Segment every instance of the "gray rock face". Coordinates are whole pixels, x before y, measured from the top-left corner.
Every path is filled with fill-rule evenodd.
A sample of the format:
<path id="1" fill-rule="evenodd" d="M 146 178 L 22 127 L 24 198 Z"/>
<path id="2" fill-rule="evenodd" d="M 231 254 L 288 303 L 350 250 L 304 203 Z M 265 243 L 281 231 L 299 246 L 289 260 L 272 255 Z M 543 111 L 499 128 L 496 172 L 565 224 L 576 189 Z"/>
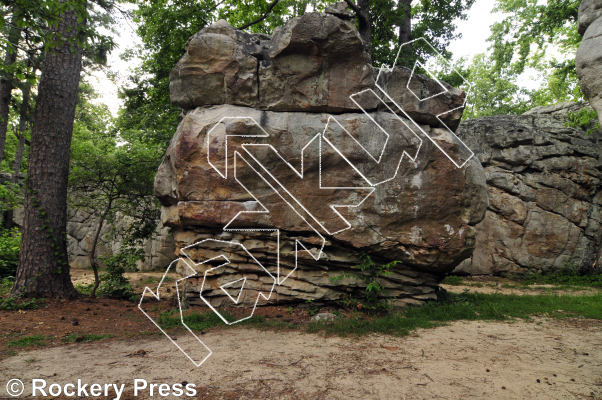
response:
<path id="1" fill-rule="evenodd" d="M 345 10 L 340 5 L 328 10 L 331 14 L 308 13 L 277 29 L 269 40 L 238 32 L 222 21 L 195 34 L 188 43 L 187 52 L 171 74 L 171 99 L 186 110 L 155 179 L 155 192 L 162 204 L 162 222 L 173 229 L 178 255 L 186 258 L 175 266 L 180 273 L 188 274 L 190 262 L 199 276 L 187 278 L 186 289 L 190 304 L 202 304 L 199 291 L 212 306 L 251 305 L 259 292 L 268 293 L 274 281 L 266 272 L 288 278 L 273 288 L 275 301 L 286 302 L 338 300 L 362 289 L 367 283 L 346 279 L 333 284 L 331 279 L 361 262 L 349 253 L 366 250 L 376 262 L 402 261 L 383 282 L 399 304 L 412 304 L 437 297 L 438 279 L 471 254 L 475 244 L 475 225 L 482 220 L 488 203 L 484 170 L 475 157 L 459 168 L 454 164 L 464 150 L 447 128 L 459 125 L 465 93 L 399 67 L 380 75 L 367 63 L 362 42 L 352 20 L 336 17 Z M 213 48 L 221 42 L 226 50 L 209 54 L 201 49 Z M 241 85 L 238 93 L 229 82 L 229 76 Z M 242 79 L 248 74 L 234 71 L 255 71 L 254 79 Z M 220 265 L 210 260 L 225 259 L 231 263 Z"/>
<path id="2" fill-rule="evenodd" d="M 576 64 L 576 70 L 580 83 L 581 88 L 593 108 L 597 112 L 602 124 L 602 0 L 583 0 L 579 9 L 579 33 L 583 35 L 583 40 L 577 52 L 575 60 Z"/>
<path id="3" fill-rule="evenodd" d="M 571 265 L 583 271 L 590 271 L 601 263 L 598 259 L 602 241 L 602 234 L 600 230 L 602 199 L 600 180 L 602 176 L 602 148 L 599 140 L 600 132 L 589 136 L 582 129 L 564 127 L 563 109 L 575 107 L 569 104 L 564 107 L 549 107 L 547 111 L 553 115 L 544 114 L 541 108 L 529 115 L 488 117 L 463 122 L 457 133 L 476 154 L 484 167 L 489 191 L 489 206 L 484 220 L 477 225 L 476 249 L 472 256 L 457 267 L 455 273 L 479 274 L 520 273 L 528 269 L 543 271 L 559 269 Z"/>
<path id="4" fill-rule="evenodd" d="M 602 0 L 582 0 L 579 8 L 578 21 L 578 30 L 579 34 L 583 36 L 588 28 L 594 21 L 602 16 Z"/>
<path id="5" fill-rule="evenodd" d="M 74 213 L 70 213 L 67 225 L 68 250 L 71 268 L 86 268 L 90 267 L 89 255 L 91 251 L 93 239 L 99 223 L 87 213 L 80 211 Z M 174 255 L 175 245 L 173 237 L 168 228 L 160 225 L 156 236 L 151 240 L 146 240 L 142 245 L 146 255 L 145 260 L 138 263 L 137 267 L 142 271 L 163 270 L 168 266 L 173 259 L 178 258 Z M 115 227 L 105 224 L 101 230 L 101 238 L 96 250 L 97 256 L 109 256 L 118 252 L 123 241 L 119 238 L 110 241 L 103 240 L 104 236 L 110 229 L 127 227 L 131 222 L 128 218 L 120 218 Z M 102 266 L 102 260 L 99 261 Z"/>

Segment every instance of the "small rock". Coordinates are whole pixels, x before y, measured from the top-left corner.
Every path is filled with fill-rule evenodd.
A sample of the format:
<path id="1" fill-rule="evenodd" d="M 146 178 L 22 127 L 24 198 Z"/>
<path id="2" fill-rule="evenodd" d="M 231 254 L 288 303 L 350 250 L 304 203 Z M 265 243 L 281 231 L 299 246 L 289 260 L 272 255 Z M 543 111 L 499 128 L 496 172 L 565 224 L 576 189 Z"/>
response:
<path id="1" fill-rule="evenodd" d="M 486 372 L 490 372 L 490 370 L 488 369 L 486 369 Z"/>
<path id="2" fill-rule="evenodd" d="M 537 379 L 536 382 L 539 383 L 541 382 L 540 379 Z"/>
<path id="3" fill-rule="evenodd" d="M 81 336 L 76 337 L 75 342 L 77 342 L 78 343 L 83 341 L 84 340 L 84 336 L 83 335 L 79 335 Z"/>
<path id="4" fill-rule="evenodd" d="M 283 316 L 283 315 L 279 313 L 275 315 L 275 318 L 282 318 Z"/>
<path id="5" fill-rule="evenodd" d="M 504 390 L 507 388 L 504 386 L 500 387 Z"/>
<path id="6" fill-rule="evenodd" d="M 330 322 L 334 321 L 339 317 L 334 314 L 330 313 L 320 313 L 312 317 L 312 321 L 315 322 Z"/>
<path id="7" fill-rule="evenodd" d="M 92 310 L 88 307 L 88 309 L 87 307 L 85 311 L 90 311 Z"/>
<path id="8" fill-rule="evenodd" d="M 62 316 L 61 315 L 60 320 L 65 320 L 65 318 L 66 317 Z"/>
<path id="9" fill-rule="evenodd" d="M 109 305 L 106 303 L 101 304 L 106 307 Z"/>
<path id="10" fill-rule="evenodd" d="M 92 315 L 97 315 L 97 313 L 95 312 L 93 312 Z"/>
<path id="11" fill-rule="evenodd" d="M 72 321 L 72 325 L 75 326 L 79 326 L 79 323 L 77 319 L 75 319 Z"/>
<path id="12" fill-rule="evenodd" d="M 186 381 L 185 381 L 181 382 L 182 387 L 183 386 L 185 386 L 189 383 Z"/>
<path id="13" fill-rule="evenodd" d="M 289 318 L 284 318 L 286 319 L 282 319 L 284 320 L 282 321 L 287 323 L 292 321 L 293 320 Z"/>
<path id="14" fill-rule="evenodd" d="M 573 378 L 572 378 L 569 380 L 573 382 L 576 380 Z"/>

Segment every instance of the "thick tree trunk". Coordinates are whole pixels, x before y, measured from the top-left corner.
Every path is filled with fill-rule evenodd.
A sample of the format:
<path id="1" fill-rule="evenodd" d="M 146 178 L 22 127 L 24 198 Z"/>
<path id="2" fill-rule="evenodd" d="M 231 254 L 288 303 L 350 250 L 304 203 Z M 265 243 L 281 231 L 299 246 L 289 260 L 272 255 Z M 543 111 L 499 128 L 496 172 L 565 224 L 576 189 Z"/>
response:
<path id="1" fill-rule="evenodd" d="M 14 85 L 14 74 L 10 73 L 3 73 L 0 82 L 0 163 L 3 159 L 7 130 L 11 96 Z M 5 56 L 4 65 L 6 67 L 10 67 L 16 62 L 17 56 L 17 47 L 20 39 L 21 33 L 18 28 L 13 26 L 10 30 L 8 38 L 9 48 L 12 48 L 12 52 L 7 51 Z"/>
<path id="2" fill-rule="evenodd" d="M 82 53 L 80 48 L 67 40 L 60 47 L 45 53 L 34 116 L 29 158 L 28 175 L 26 186 L 24 223 L 19 266 L 12 295 L 24 295 L 28 297 L 56 297 L 71 298 L 77 295 L 70 278 L 67 249 L 66 223 L 67 219 L 67 191 L 70 149 L 81 69 Z M 62 20 L 57 29 L 64 39 L 73 38 L 78 32 L 77 16 L 73 10 L 62 14 Z"/>

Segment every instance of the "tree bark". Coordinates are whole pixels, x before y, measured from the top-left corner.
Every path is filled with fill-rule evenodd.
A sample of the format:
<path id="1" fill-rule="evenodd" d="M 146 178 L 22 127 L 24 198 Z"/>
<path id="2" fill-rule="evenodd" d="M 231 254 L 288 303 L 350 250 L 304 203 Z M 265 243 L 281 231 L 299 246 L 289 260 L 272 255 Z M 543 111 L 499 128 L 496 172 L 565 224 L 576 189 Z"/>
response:
<path id="1" fill-rule="evenodd" d="M 412 17 L 411 12 L 411 6 L 412 0 L 399 0 L 398 4 L 398 8 L 403 11 L 403 14 L 401 15 L 399 27 L 400 28 L 399 37 L 399 46 L 412 40 L 412 28 L 411 21 Z"/>
<path id="2" fill-rule="evenodd" d="M 402 12 L 400 16 L 399 27 L 400 30 L 398 39 L 399 47 L 413 40 L 411 18 L 412 18 L 411 11 L 411 6 L 412 0 L 399 0 L 398 6 Z M 401 47 L 397 61 L 397 65 L 413 68 L 415 59 L 414 54 L 414 48 L 413 43 Z"/>
<path id="3" fill-rule="evenodd" d="M 348 5 L 355 13 L 358 20 L 358 28 L 360 36 L 364 44 L 365 49 L 369 65 L 372 63 L 371 52 L 371 20 L 369 0 L 357 0 L 357 4 L 352 0 L 345 0 Z"/>
<path id="4" fill-rule="evenodd" d="M 91 292 L 91 297 L 94 298 L 96 297 L 96 291 L 100 285 L 100 281 L 98 271 L 98 266 L 96 262 L 95 254 L 98 242 L 100 235 L 105 219 L 107 215 L 111 209 L 113 200 L 110 198 L 107 207 L 105 211 L 101 216 L 97 230 L 96 230 L 92 245 L 92 248 L 89 255 L 89 260 L 93 270 L 95 277 L 95 283 L 93 288 Z"/>
<path id="5" fill-rule="evenodd" d="M 31 84 L 27 81 L 22 84 L 22 101 L 20 109 L 18 134 L 18 145 L 13 165 L 13 175 L 11 181 L 12 184 L 16 185 L 19 183 L 20 173 L 20 169 L 23 157 L 26 138 L 25 137 L 25 132 L 28 119 L 29 102 L 31 90 Z M 7 216 L 5 223 L 5 229 L 12 229 L 13 225 L 13 209 L 8 209 Z M 36 70 L 34 67 L 33 74 L 35 75 Z"/>
<path id="6" fill-rule="evenodd" d="M 0 79 L 0 161 L 1 162 L 3 158 L 7 131 L 8 129 L 8 121 L 11 97 L 14 86 L 14 74 L 5 72 Z M 5 68 L 12 66 L 16 62 L 17 56 L 17 48 L 21 35 L 21 31 L 15 26 L 11 26 L 8 37 L 8 45 L 6 53 L 4 63 Z M 12 54 L 8 49 L 8 48 L 12 48 Z"/>
<path id="7" fill-rule="evenodd" d="M 19 265 L 15 282 L 12 292 L 13 296 L 22 295 L 28 297 L 55 297 L 72 298 L 77 296 L 70 277 L 68 260 L 66 227 L 67 219 L 67 191 L 70 149 L 81 69 L 82 51 L 75 43 L 68 43 L 77 35 L 80 28 L 75 11 L 68 11 L 61 15 L 61 21 L 56 29 L 61 38 L 61 46 L 47 51 L 44 55 L 32 130 L 27 181 L 26 186 L 24 223 Z"/>

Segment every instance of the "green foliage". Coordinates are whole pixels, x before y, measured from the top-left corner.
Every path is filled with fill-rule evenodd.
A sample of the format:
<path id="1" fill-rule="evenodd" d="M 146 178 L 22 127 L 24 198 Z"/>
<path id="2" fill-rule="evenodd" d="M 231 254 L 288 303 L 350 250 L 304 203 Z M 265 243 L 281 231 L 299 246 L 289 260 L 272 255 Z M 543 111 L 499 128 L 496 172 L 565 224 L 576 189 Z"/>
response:
<path id="1" fill-rule="evenodd" d="M 94 283 L 93 283 L 86 285 L 85 285 L 81 283 L 76 283 L 74 286 L 76 290 L 80 293 L 87 295 L 89 295 L 91 292 L 94 286 Z"/>
<path id="2" fill-rule="evenodd" d="M 0 310 L 32 310 L 36 309 L 40 306 L 44 306 L 45 303 L 44 299 L 37 300 L 33 298 L 29 300 L 18 302 L 19 299 L 14 297 L 10 297 L 0 301 Z"/>
<path id="3" fill-rule="evenodd" d="M 319 311 L 319 308 L 315 307 L 311 307 L 312 301 L 313 300 L 306 300 L 306 302 L 309 306 L 308 305 L 307 312 L 308 316 L 312 317 L 313 316 Z"/>
<path id="4" fill-rule="evenodd" d="M 130 249 L 130 251 L 123 251 L 112 256 L 105 258 L 106 272 L 100 275 L 101 284 L 98 289 L 98 294 L 107 297 L 120 299 L 135 300 L 137 297 L 128 279 L 123 274 L 127 271 L 136 270 L 136 263 L 143 255 L 143 249 Z"/>
<path id="5" fill-rule="evenodd" d="M 0 198 L 2 201 L 0 204 L 0 212 L 14 209 L 18 207 L 23 204 L 24 200 L 24 196 L 23 191 L 20 185 L 7 182 L 3 183 L 0 183 Z"/>
<path id="6" fill-rule="evenodd" d="M 581 37 L 577 32 L 577 17 L 580 0 L 551 0 L 544 2 L 533 0 L 496 0 L 494 11 L 506 13 L 508 16 L 501 22 L 495 23 L 491 28 L 492 34 L 488 40 L 491 42 L 491 69 L 493 73 L 503 73 L 515 79 L 529 68 L 538 71 L 540 77 L 545 83 L 541 88 L 529 92 L 528 96 L 532 106 L 553 104 L 561 101 L 578 100 L 583 98 L 575 71 L 574 55 L 581 41 Z M 561 56 L 561 60 L 549 56 L 553 48 L 558 50 Z"/>
<path id="7" fill-rule="evenodd" d="M 43 346 L 47 345 L 45 336 L 40 334 L 25 336 L 20 338 L 9 341 L 8 344 L 9 347 L 18 347 L 39 346 Z"/>
<path id="8" fill-rule="evenodd" d="M 455 32 L 456 26 L 453 22 L 457 19 L 465 20 L 467 16 L 466 11 L 471 8 L 476 0 L 462 0 L 440 1 L 421 0 L 414 1 L 411 8 L 412 24 L 412 39 L 425 38 L 433 47 L 448 59 L 451 55 L 446 49 L 452 41 L 462 36 Z M 378 66 L 382 64 L 393 65 L 400 41 L 399 34 L 399 28 L 405 18 L 404 8 L 398 6 L 399 1 L 387 0 L 372 0 L 370 5 L 372 24 L 372 52 L 373 64 Z M 414 47 L 406 53 L 402 53 L 397 64 L 412 68 L 416 60 L 424 62 L 434 55 L 432 49 L 420 42 L 416 42 Z"/>
<path id="9" fill-rule="evenodd" d="M 14 283 L 14 278 L 12 277 L 5 277 L 0 280 L 0 299 L 2 299 L 9 295 L 11 290 Z"/>
<path id="10" fill-rule="evenodd" d="M 453 285 L 458 286 L 456 285 L 461 285 L 464 283 L 464 279 L 460 276 L 454 275 L 449 275 L 441 282 L 445 284 Z"/>
<path id="11" fill-rule="evenodd" d="M 384 276 L 388 276 L 392 273 L 389 269 L 393 266 L 401 263 L 401 261 L 395 261 L 385 264 L 378 264 L 374 262 L 369 254 L 365 252 L 351 253 L 350 256 L 356 256 L 361 262 L 357 265 L 353 267 L 360 271 L 356 273 L 343 273 L 329 279 L 335 284 L 345 278 L 359 280 L 367 283 L 364 293 L 358 298 L 351 297 L 342 301 L 348 306 L 353 306 L 359 309 L 373 310 L 377 311 L 390 309 L 390 300 L 383 297 L 387 295 L 384 284 L 379 280 Z"/>
<path id="12" fill-rule="evenodd" d="M 15 278 L 19 259 L 21 239 L 21 235 L 17 228 L 10 230 L 2 230 L 0 234 L 0 279 L 11 277 Z"/>
<path id="13" fill-rule="evenodd" d="M 576 112 L 568 112 L 568 121 L 565 125 L 569 127 L 578 127 L 583 129 L 587 129 L 587 134 L 589 135 L 593 134 L 593 132 L 601 129 L 599 120 L 596 111 L 589 107 L 585 107 Z"/>
<path id="14" fill-rule="evenodd" d="M 530 274 L 514 276 L 511 278 L 527 285 L 541 285 L 545 284 L 554 285 L 588 287 L 595 287 L 602 288 L 602 274 L 593 275 L 591 274 L 581 274 L 572 264 L 566 264 L 561 270 L 553 271 L 542 274 Z"/>
<path id="15" fill-rule="evenodd" d="M 63 341 L 70 343 L 78 342 L 91 342 L 96 341 L 103 340 L 115 337 L 115 335 L 111 334 L 94 334 L 86 333 L 84 334 L 72 333 L 67 336 L 63 338 Z"/>

